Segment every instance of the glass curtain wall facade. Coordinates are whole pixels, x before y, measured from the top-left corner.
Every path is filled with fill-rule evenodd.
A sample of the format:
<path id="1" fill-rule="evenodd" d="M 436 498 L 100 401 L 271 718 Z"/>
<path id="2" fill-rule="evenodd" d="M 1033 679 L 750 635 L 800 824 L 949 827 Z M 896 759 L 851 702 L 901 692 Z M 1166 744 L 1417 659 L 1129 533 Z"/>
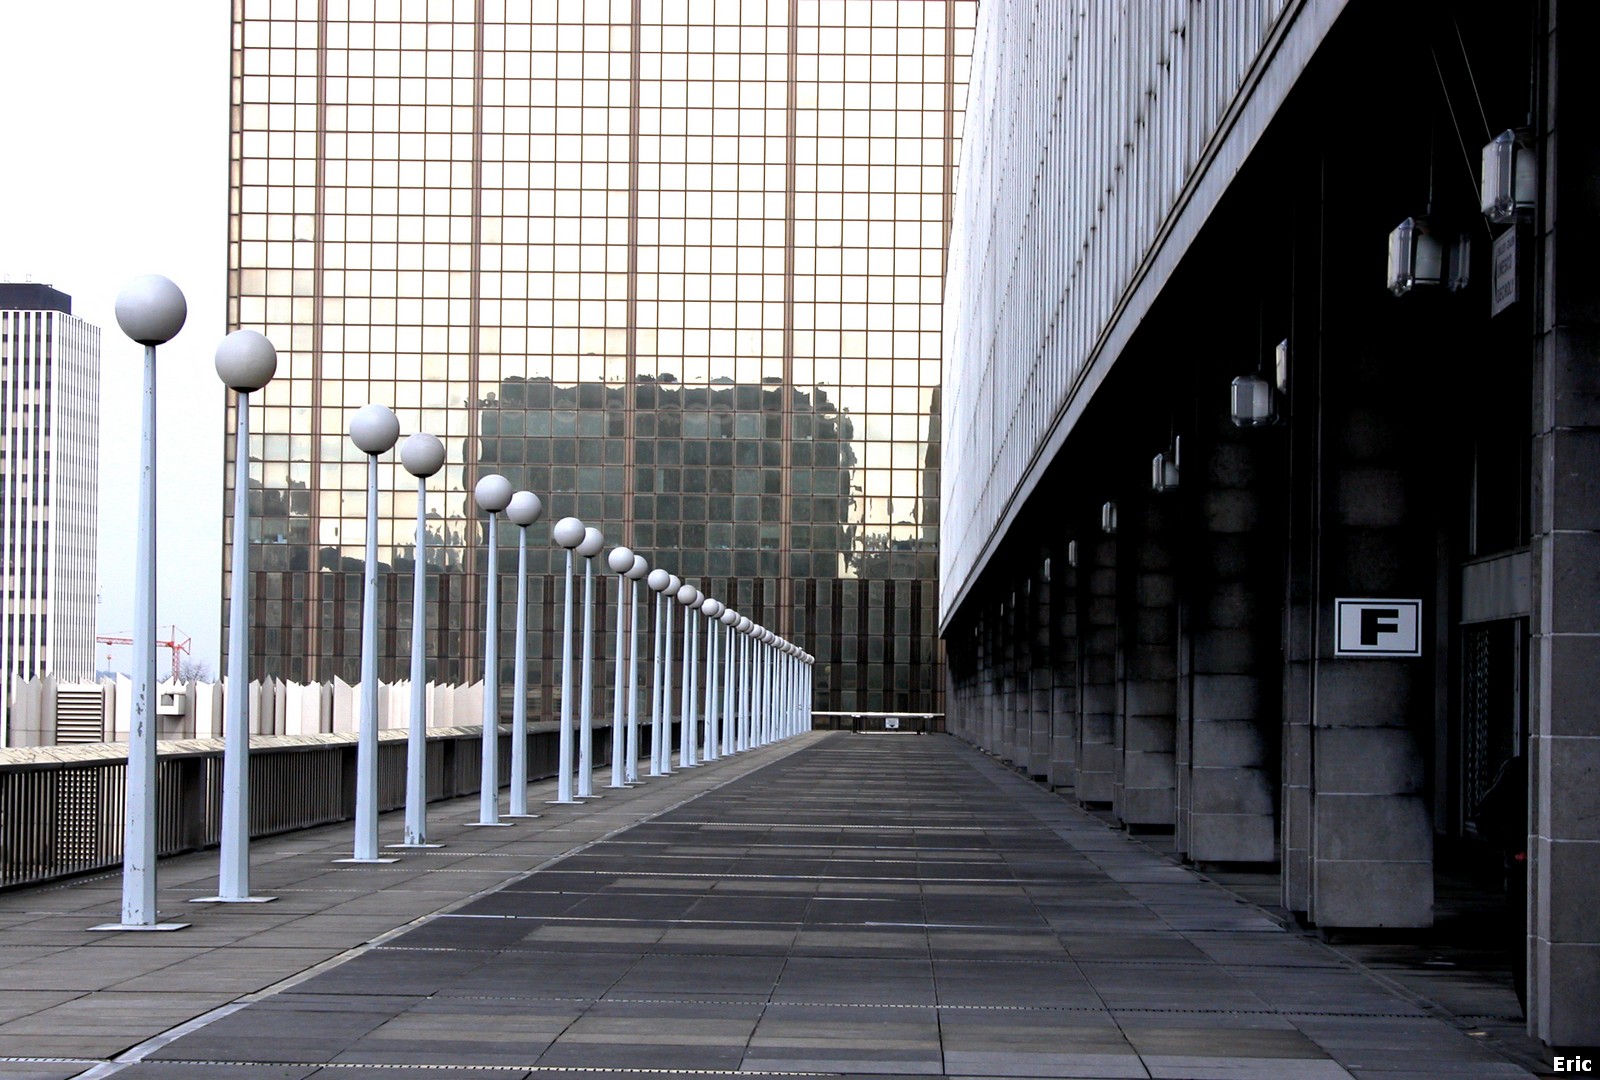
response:
<path id="1" fill-rule="evenodd" d="M 545 499 L 547 519 L 529 530 L 533 635 L 530 684 L 543 707 L 557 678 L 560 552 L 548 543 L 549 521 L 572 513 L 818 655 L 818 710 L 942 711 L 943 678 L 936 629 L 942 282 L 975 3 L 879 0 L 587 0 L 235 0 L 229 322 L 265 332 L 279 348 L 279 377 L 257 397 L 250 436 L 255 673 L 299 681 L 356 675 L 366 466 L 345 435 L 352 411 L 371 400 L 393 406 L 405 431 L 428 430 L 445 439 L 450 459 L 428 494 L 432 678 L 469 682 L 481 667 L 482 520 L 470 501 L 476 477 L 497 470 Z M 382 677 L 405 677 L 416 482 L 386 458 L 380 469 L 380 553 L 392 569 L 380 598 Z M 504 556 L 503 598 L 514 597 L 514 556 Z M 500 656 L 512 656 L 507 603 Z"/>

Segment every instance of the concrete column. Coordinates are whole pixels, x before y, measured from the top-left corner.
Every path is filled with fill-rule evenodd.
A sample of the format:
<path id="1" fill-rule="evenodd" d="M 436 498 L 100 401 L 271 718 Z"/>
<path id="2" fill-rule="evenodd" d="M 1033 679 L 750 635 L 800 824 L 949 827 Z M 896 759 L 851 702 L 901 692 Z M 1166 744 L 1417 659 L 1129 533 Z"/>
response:
<path id="1" fill-rule="evenodd" d="M 1048 548 L 1041 548 L 1034 558 L 1030 580 L 1030 638 L 1028 642 L 1030 702 L 1030 732 L 1026 771 L 1029 776 L 1037 780 L 1045 780 L 1049 772 L 1051 736 L 1051 711 L 1053 685 L 1052 658 L 1050 654 L 1051 591 Z"/>
<path id="2" fill-rule="evenodd" d="M 1171 826 L 1175 820 L 1175 785 L 1177 653 L 1176 588 L 1170 526 L 1174 511 L 1166 500 L 1143 497 L 1122 503 L 1118 558 L 1117 693 L 1114 813 L 1129 826 Z"/>
<path id="3" fill-rule="evenodd" d="M 1080 542 L 1079 602 L 1077 610 L 1079 655 L 1079 721 L 1076 754 L 1076 796 L 1080 803 L 1110 805 L 1113 795 L 1116 699 L 1116 607 L 1117 547 L 1115 538 L 1098 533 Z"/>
<path id="4" fill-rule="evenodd" d="M 1066 545 L 1062 542 L 1052 553 L 1049 564 L 1049 619 L 1047 648 L 1050 660 L 1050 745 L 1047 781 L 1052 788 L 1065 788 L 1074 785 L 1076 771 L 1078 731 L 1078 682 L 1077 671 L 1078 637 L 1076 591 L 1077 572 L 1066 560 Z"/>
<path id="5" fill-rule="evenodd" d="M 1594 178 L 1600 170 L 1600 119 L 1586 105 L 1600 93 L 1600 71 L 1592 60 L 1593 44 L 1600 32 L 1600 12 L 1587 5 L 1562 4 L 1549 6 L 1550 98 L 1564 107 L 1546 109 L 1546 184 L 1539 219 L 1543 234 L 1530 257 L 1542 249 L 1547 275 L 1535 367 L 1532 538 L 1532 641 L 1534 653 L 1530 717 L 1529 1027 L 1534 1034 L 1555 1046 L 1600 1045 L 1600 920 L 1594 913 L 1600 890 L 1600 715 L 1594 692 L 1600 685 L 1600 293 L 1591 254 L 1600 238 L 1600 208 L 1593 196 Z"/>
<path id="6" fill-rule="evenodd" d="M 1272 862 L 1275 857 L 1274 781 L 1276 774 L 1279 675 L 1277 649 L 1279 631 L 1282 554 L 1268 520 L 1272 492 L 1263 491 L 1263 458 L 1280 453 L 1282 432 L 1238 432 L 1225 417 L 1213 416 L 1208 439 L 1185 439 L 1184 496 L 1194 498 L 1196 528 L 1189 529 L 1184 573 L 1178 740 L 1178 848 L 1196 862 Z"/>
<path id="7" fill-rule="evenodd" d="M 1010 737 L 1007 758 L 1013 765 L 1026 774 L 1029 769 L 1032 716 L 1031 686 L 1032 664 L 1031 652 L 1032 634 L 1032 612 L 1031 577 L 1022 575 L 1015 579 L 1010 623 L 1013 643 L 1013 693 Z"/>
<path id="8" fill-rule="evenodd" d="M 979 744 L 981 748 L 991 753 L 998 753 L 1002 724 L 1004 663 L 1003 640 L 1004 609 L 1002 602 L 992 601 L 984 617 L 986 644 L 986 663 L 984 669 L 984 689 L 985 699 L 983 736 Z"/>
<path id="9" fill-rule="evenodd" d="M 1000 739 L 993 751 L 1005 761 L 1017 763 L 1023 694 L 1020 677 L 1023 666 L 1021 655 L 1022 649 L 1020 589 L 1018 583 L 1014 580 L 1008 583 L 1002 617 L 1003 651 L 1003 706 Z"/>
<path id="10" fill-rule="evenodd" d="M 1306 915 L 1311 907 L 1311 739 L 1314 690 L 1312 675 L 1316 640 L 1316 608 L 1314 594 L 1315 524 L 1314 500 L 1316 487 L 1302 478 L 1314 468 L 1314 426 L 1306 420 L 1307 431 L 1291 430 L 1288 559 L 1285 581 L 1285 626 L 1283 644 L 1282 740 L 1280 754 L 1280 871 L 1282 904 L 1287 911 Z"/>
<path id="11" fill-rule="evenodd" d="M 1334 294 L 1325 323 L 1318 472 L 1314 592 L 1316 640 L 1310 672 L 1310 919 L 1321 927 L 1420 927 L 1432 924 L 1433 826 L 1426 791 L 1422 743 L 1434 726 L 1433 637 L 1436 539 L 1424 472 L 1426 428 L 1416 420 L 1430 399 L 1423 373 L 1405 363 L 1427 350 L 1426 324 L 1387 297 L 1355 293 L 1350 274 L 1324 292 Z M 1423 599 L 1421 658 L 1336 656 L 1335 603 L 1338 598 Z"/>

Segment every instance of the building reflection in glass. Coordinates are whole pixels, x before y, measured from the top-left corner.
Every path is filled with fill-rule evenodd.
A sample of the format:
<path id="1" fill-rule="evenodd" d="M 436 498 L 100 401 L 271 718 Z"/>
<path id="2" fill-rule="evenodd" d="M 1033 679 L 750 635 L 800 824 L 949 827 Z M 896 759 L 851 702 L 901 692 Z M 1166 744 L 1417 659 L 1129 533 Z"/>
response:
<path id="1" fill-rule="evenodd" d="M 818 654 L 818 710 L 941 711 L 943 679 L 935 629 L 942 272 L 975 4 L 971 1 L 783 0 L 773 3 L 342 0 L 307 6 L 235 2 L 229 322 L 267 332 L 280 350 L 280 376 L 264 393 L 251 441 L 257 670 L 293 680 L 355 677 L 364 466 L 343 435 L 349 412 L 370 400 L 391 404 L 405 428 L 439 434 L 452 456 L 428 495 L 436 679 L 470 680 L 478 653 L 481 523 L 468 504 L 476 475 L 493 467 L 546 498 L 548 521 L 574 513 Z M 379 543 L 398 572 L 382 601 L 384 677 L 400 675 L 407 656 L 414 489 L 386 463 Z M 558 625 L 543 523 L 529 537 L 544 558 L 532 586 L 537 626 Z M 551 641 L 541 636 L 532 650 L 538 709 L 550 707 Z"/>

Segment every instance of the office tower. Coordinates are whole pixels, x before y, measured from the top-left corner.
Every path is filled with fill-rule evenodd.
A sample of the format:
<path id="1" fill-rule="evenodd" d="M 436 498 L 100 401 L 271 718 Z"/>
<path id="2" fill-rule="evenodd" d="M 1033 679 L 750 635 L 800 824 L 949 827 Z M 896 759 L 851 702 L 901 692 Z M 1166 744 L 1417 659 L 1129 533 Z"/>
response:
<path id="1" fill-rule="evenodd" d="M 10 692 L 13 679 L 53 673 L 64 681 L 93 680 L 96 605 L 99 397 L 99 329 L 71 315 L 71 297 L 45 284 L 0 283 L 0 579 L 0 746 L 8 745 Z"/>
<path id="2" fill-rule="evenodd" d="M 942 279 L 972 23 L 971 0 L 936 2 L 342 2 L 298 6 L 243 0 L 235 5 L 229 323 L 263 330 L 280 348 L 280 370 L 251 423 L 257 670 L 293 680 L 355 675 L 364 467 L 344 437 L 350 412 L 370 400 L 394 406 L 406 431 L 426 429 L 445 439 L 451 459 L 429 507 L 440 604 L 429 616 L 438 679 L 470 679 L 479 648 L 482 523 L 469 504 L 476 476 L 497 469 L 546 498 L 548 520 L 574 513 L 818 655 L 820 709 L 939 711 L 943 680 L 934 629 Z M 380 546 L 389 565 L 404 570 L 414 537 L 415 494 L 385 473 Z M 383 597 L 383 674 L 396 675 L 408 644 L 408 575 Z M 535 527 L 535 625 L 553 626 L 547 522 Z M 547 693 L 555 644 L 538 631 L 531 684 Z"/>

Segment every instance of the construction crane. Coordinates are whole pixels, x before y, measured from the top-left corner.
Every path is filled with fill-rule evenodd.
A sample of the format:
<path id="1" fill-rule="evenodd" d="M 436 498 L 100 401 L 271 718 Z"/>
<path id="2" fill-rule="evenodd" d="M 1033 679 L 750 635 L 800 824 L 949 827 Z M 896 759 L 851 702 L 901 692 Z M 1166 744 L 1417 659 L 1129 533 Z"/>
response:
<path id="1" fill-rule="evenodd" d="M 171 650 L 171 662 L 172 678 L 175 682 L 179 677 L 181 652 L 192 655 L 191 638 L 187 636 L 181 636 L 175 625 L 171 625 L 168 637 L 164 639 L 158 638 L 154 644 Z M 99 643 L 111 645 L 131 645 L 135 642 L 131 636 L 117 635 L 97 635 L 95 640 Z"/>

